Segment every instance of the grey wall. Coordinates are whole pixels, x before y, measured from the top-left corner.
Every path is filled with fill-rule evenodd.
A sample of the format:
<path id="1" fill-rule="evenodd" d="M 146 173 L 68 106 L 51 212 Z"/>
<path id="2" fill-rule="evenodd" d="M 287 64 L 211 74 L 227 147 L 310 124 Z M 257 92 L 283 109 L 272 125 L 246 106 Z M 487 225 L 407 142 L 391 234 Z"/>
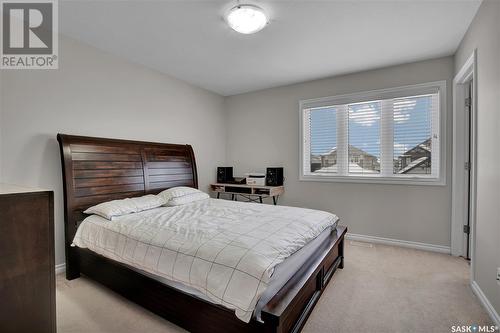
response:
<path id="1" fill-rule="evenodd" d="M 240 174 L 250 171 L 263 171 L 265 166 L 285 166 L 286 192 L 282 200 L 283 204 L 320 209 L 337 213 L 352 233 L 449 246 L 450 242 L 451 207 L 450 166 L 448 162 L 447 186 L 419 186 L 313 182 L 299 181 L 299 116 L 298 109 L 300 100 L 442 80 L 447 80 L 448 98 L 448 124 L 451 125 L 451 81 L 454 69 L 452 57 L 437 59 L 304 83 L 233 96 L 226 99 L 226 111 L 228 116 L 227 149 L 227 164 L 236 166 L 235 173 Z M 447 143 L 451 143 L 451 126 L 448 127 Z M 447 156 L 450 163 L 451 149 L 447 148 Z"/>
<path id="2" fill-rule="evenodd" d="M 55 191 L 56 217 L 56 264 L 64 262 L 63 207 L 61 169 L 56 134 L 61 133 L 177 143 L 188 143 L 193 145 L 197 159 L 200 187 L 205 189 L 215 176 L 215 167 L 225 161 L 225 135 L 223 98 L 217 95 L 164 75 L 127 62 L 62 36 L 60 42 L 60 69 L 51 71 L 3 71 L 2 83 L 1 154 L 2 181 L 23 185 L 47 188 Z"/>
<path id="3" fill-rule="evenodd" d="M 499 171 L 500 159 L 500 46 L 500 1 L 494 0 L 484 0 L 481 6 L 458 49 L 455 58 L 455 71 L 458 72 L 472 52 L 477 48 L 477 95 L 478 101 L 477 146 L 477 205 L 475 266 L 475 279 L 478 284 L 498 313 L 500 313 L 500 287 L 495 280 L 497 267 L 500 267 L 500 175 Z"/>

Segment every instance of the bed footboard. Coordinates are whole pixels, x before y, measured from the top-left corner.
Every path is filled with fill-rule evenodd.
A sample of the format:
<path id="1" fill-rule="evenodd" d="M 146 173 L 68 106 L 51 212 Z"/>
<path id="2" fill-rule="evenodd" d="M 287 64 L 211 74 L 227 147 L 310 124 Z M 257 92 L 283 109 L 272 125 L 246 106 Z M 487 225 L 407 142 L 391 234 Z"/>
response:
<path id="1" fill-rule="evenodd" d="M 311 263 L 300 270 L 293 277 L 270 301 L 262 311 L 262 318 L 266 324 L 272 323 L 276 328 L 275 332 L 300 332 L 310 314 L 337 268 L 343 268 L 344 252 L 344 238 L 347 228 L 339 225 L 332 233 L 330 237 L 317 252 Z"/>

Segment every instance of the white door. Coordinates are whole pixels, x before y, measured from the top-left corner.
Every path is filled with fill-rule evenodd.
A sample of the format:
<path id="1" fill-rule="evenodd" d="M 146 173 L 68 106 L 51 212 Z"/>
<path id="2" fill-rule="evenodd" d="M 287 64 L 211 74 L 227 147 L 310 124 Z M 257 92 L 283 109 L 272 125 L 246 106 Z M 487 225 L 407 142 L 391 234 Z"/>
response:
<path id="1" fill-rule="evenodd" d="M 471 214 L 471 202 L 472 198 L 471 195 L 472 191 L 471 186 L 471 164 L 472 158 L 471 153 L 472 137 L 471 139 L 472 127 L 472 123 L 473 91 L 473 81 L 471 80 L 465 84 L 465 114 L 466 112 L 465 121 L 465 164 L 464 169 L 465 175 L 464 179 L 465 183 L 465 196 L 464 201 L 466 204 L 464 208 L 465 210 L 464 215 L 466 218 L 464 226 L 464 235 L 463 239 L 464 245 L 463 247 L 464 251 L 464 256 L 466 259 L 470 259 L 471 237 L 472 215 Z"/>

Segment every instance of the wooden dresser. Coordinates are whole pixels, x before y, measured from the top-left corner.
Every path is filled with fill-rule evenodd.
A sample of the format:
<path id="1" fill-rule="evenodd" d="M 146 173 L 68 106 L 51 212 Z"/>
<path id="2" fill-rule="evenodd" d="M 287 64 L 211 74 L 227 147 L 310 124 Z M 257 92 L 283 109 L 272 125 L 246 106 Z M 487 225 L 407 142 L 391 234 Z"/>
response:
<path id="1" fill-rule="evenodd" d="M 55 295 L 54 237 L 53 214 L 53 192 L 10 185 L 0 184 L 0 332 L 4 333 L 17 332 L 56 332 Z"/>

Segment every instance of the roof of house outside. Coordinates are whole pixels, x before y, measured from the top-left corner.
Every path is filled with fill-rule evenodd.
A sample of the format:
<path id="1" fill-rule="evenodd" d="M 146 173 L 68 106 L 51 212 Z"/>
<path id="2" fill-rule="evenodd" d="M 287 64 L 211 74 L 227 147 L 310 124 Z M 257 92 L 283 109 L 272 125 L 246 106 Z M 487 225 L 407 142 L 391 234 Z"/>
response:
<path id="1" fill-rule="evenodd" d="M 349 173 L 371 174 L 373 174 L 379 173 L 379 172 L 375 170 L 365 169 L 359 166 L 358 164 L 351 162 L 348 167 Z M 330 166 L 321 168 L 315 171 L 314 173 L 337 173 L 338 171 L 337 164 Z"/>
<path id="2" fill-rule="evenodd" d="M 426 156 L 423 156 L 413 161 L 404 168 L 398 171 L 399 174 L 404 174 L 408 172 L 422 164 L 430 158 Z"/>
<path id="3" fill-rule="evenodd" d="M 377 157 L 355 146 L 349 144 L 348 147 L 349 151 L 355 151 L 359 153 L 361 155 L 363 155 L 371 157 L 375 159 L 377 159 Z M 337 147 L 333 147 L 329 152 L 318 155 L 321 156 L 326 156 L 334 154 L 337 152 Z M 312 155 L 315 156 L 319 156 L 317 155 Z"/>

